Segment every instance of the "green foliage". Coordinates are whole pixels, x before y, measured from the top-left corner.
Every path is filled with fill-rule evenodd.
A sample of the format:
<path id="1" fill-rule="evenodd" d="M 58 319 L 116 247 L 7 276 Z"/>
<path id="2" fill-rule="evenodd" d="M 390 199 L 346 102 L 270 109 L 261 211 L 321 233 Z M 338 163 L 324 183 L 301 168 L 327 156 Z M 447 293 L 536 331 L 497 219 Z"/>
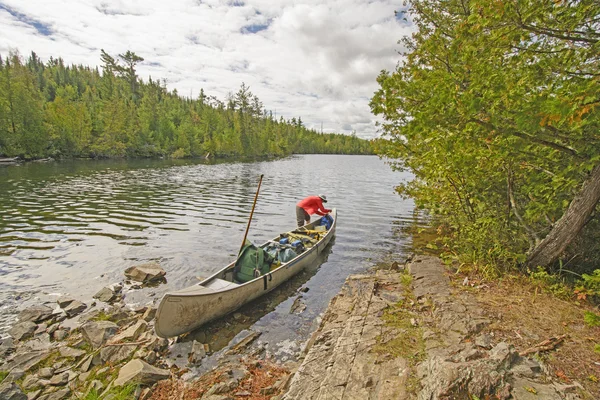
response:
<path id="1" fill-rule="evenodd" d="M 562 279 L 557 275 L 548 273 L 547 271 L 540 267 L 535 272 L 529 271 L 529 275 L 531 280 L 535 284 L 542 290 L 546 292 L 549 292 L 560 298 L 567 299 L 571 297 L 571 291 Z"/>
<path id="2" fill-rule="evenodd" d="M 105 397 L 111 396 L 110 398 L 113 400 L 129 400 L 134 398 L 134 395 L 137 385 L 129 385 L 121 387 L 113 387 Z M 97 391 L 96 389 L 91 389 L 82 400 L 100 400 L 102 393 Z"/>
<path id="3" fill-rule="evenodd" d="M 202 92 L 198 99 L 185 98 L 167 90 L 164 83 L 150 79 L 146 83 L 137 76 L 136 67 L 143 59 L 129 50 L 115 58 L 101 50 L 102 71 L 79 65 L 66 66 L 63 60 L 51 58 L 45 65 L 33 52 L 25 63 L 17 53 L 11 53 L 7 59 L 0 58 L 0 156 L 19 156 L 26 159 L 46 157 L 137 157 L 170 156 L 174 158 L 203 156 L 220 157 L 242 156 L 247 157 L 282 156 L 294 153 L 372 154 L 371 143 L 355 136 L 336 134 L 321 134 L 304 126 L 300 118 L 288 120 L 274 118 L 245 84 L 225 103 Z"/>
<path id="4" fill-rule="evenodd" d="M 9 373 L 6 371 L 0 371 L 0 383 L 4 380 Z"/>
<path id="5" fill-rule="evenodd" d="M 587 325 L 591 327 L 595 327 L 600 326 L 600 315 L 596 314 L 592 312 L 586 311 L 584 316 L 584 320 Z"/>
<path id="6" fill-rule="evenodd" d="M 597 71 L 600 65 L 598 22 L 600 3 L 594 0 L 584 0 L 576 2 L 534 1 L 505 2 L 482 0 L 416 0 L 409 3 L 410 15 L 417 28 L 415 34 L 402 40 L 406 50 L 405 58 L 393 72 L 383 71 L 378 78 L 379 88 L 371 100 L 372 112 L 384 116 L 383 129 L 386 136 L 374 144 L 377 153 L 390 159 L 395 170 L 412 170 L 416 179 L 399 186 L 398 193 L 415 199 L 416 206 L 428 210 L 435 222 L 446 227 L 449 233 L 446 245 L 465 262 L 474 261 L 495 265 L 513 265 L 523 262 L 528 251 L 536 246 L 560 218 L 592 169 L 600 160 L 600 82 Z"/>
<path id="7" fill-rule="evenodd" d="M 591 275 L 587 274 L 582 274 L 582 281 L 583 287 L 587 289 L 597 296 L 600 296 L 600 269 L 595 269 Z"/>

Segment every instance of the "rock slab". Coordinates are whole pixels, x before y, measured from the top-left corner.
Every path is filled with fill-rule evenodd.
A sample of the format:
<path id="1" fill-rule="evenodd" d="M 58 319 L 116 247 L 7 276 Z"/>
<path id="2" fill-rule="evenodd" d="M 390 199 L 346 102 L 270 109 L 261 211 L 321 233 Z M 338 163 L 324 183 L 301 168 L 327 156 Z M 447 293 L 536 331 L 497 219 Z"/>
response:
<path id="1" fill-rule="evenodd" d="M 114 382 L 114 386 L 122 386 L 130 383 L 134 383 L 148 386 L 154 384 L 154 383 L 164 379 L 168 379 L 171 375 L 168 370 L 161 369 L 154 367 L 139 359 L 133 359 L 120 369 L 118 377 Z"/>
<path id="2" fill-rule="evenodd" d="M 112 322 L 108 321 L 91 321 L 86 323 L 81 327 L 82 333 L 84 337 L 93 347 L 95 350 L 101 346 L 116 333 L 118 329 L 118 325 Z"/>
<path id="3" fill-rule="evenodd" d="M 137 282 L 146 283 L 159 280 L 163 278 L 167 273 L 156 263 L 154 262 L 132 267 L 125 270 L 125 276 L 130 279 Z"/>

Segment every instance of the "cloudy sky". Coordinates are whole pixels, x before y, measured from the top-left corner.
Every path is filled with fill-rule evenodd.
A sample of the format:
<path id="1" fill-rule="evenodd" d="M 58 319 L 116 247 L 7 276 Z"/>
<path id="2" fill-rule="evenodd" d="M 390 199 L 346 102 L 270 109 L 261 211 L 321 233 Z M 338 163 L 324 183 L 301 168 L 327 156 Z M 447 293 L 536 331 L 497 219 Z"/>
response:
<path id="1" fill-rule="evenodd" d="M 196 97 L 202 87 L 207 95 L 214 95 L 223 100 L 228 92 L 236 92 L 244 81 L 260 99 L 266 108 L 287 119 L 300 116 L 308 127 L 326 132 L 349 133 L 355 131 L 361 137 L 370 138 L 378 135 L 375 118 L 370 112 L 368 101 L 377 88 L 376 77 L 382 69 L 392 70 L 400 59 L 398 39 L 411 32 L 410 24 L 396 17 L 394 11 L 403 9 L 402 0 L 228 0 L 0 0 L 0 54 L 5 55 L 11 50 L 18 50 L 23 56 L 35 51 L 45 62 L 50 56 L 61 57 L 67 62 L 93 66 L 100 65 L 100 48 L 115 56 L 130 49 L 146 60 L 138 66 L 138 75 L 145 80 L 149 77 L 166 79 L 169 89 L 177 89 L 181 95 Z"/>

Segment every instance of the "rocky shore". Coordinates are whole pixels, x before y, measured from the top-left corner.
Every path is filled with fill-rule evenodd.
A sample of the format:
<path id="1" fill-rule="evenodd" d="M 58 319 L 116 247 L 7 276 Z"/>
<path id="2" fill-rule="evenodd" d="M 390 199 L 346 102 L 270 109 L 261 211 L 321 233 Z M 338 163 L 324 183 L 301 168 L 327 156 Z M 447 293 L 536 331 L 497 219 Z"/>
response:
<path id="1" fill-rule="evenodd" d="M 0 399 L 20 400 L 101 399 L 193 399 L 214 400 L 237 399 L 553 399 L 569 400 L 595 398 L 580 382 L 557 379 L 540 357 L 541 353 L 555 350 L 567 337 L 556 336 L 521 351 L 489 329 L 497 318 L 481 307 L 474 296 L 453 287 L 441 262 L 436 257 L 418 256 L 405 265 L 394 263 L 362 275 L 350 276 L 339 294 L 332 299 L 318 328 L 307 343 L 298 361 L 281 362 L 274 359 L 259 341 L 259 333 L 251 332 L 219 353 L 217 362 L 200 374 L 196 367 L 206 362 L 211 352 L 210 345 L 197 340 L 187 341 L 183 347 L 178 346 L 184 337 L 168 340 L 157 337 L 153 331 L 154 307 L 149 305 L 129 310 L 121 300 L 122 285 L 143 285 L 163 278 L 164 272 L 156 265 L 146 265 L 126 270 L 128 281 L 102 289 L 95 296 L 97 304 L 88 306 L 74 299 L 60 298 L 54 308 L 42 304 L 23 310 L 10 332 L 11 337 L 0 344 Z"/>

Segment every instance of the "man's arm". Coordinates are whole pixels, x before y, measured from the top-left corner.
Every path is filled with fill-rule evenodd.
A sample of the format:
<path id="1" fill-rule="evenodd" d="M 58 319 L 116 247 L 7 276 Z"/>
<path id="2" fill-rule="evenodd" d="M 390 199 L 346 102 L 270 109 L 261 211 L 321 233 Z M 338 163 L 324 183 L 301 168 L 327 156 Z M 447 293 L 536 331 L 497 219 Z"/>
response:
<path id="1" fill-rule="evenodd" d="M 323 216 L 331 212 L 333 210 L 327 209 L 325 208 L 321 200 L 320 202 L 319 200 L 318 205 L 317 214 Z"/>

